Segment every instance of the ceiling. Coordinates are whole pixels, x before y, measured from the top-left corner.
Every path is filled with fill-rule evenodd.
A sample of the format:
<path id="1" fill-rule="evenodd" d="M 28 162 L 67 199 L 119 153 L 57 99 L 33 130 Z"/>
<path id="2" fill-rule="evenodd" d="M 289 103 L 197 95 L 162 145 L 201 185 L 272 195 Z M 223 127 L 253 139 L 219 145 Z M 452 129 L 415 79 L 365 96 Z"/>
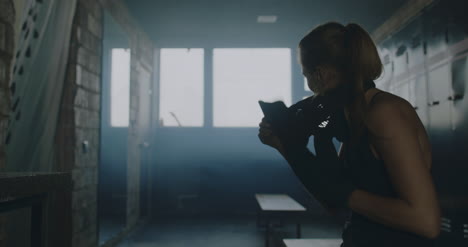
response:
<path id="1" fill-rule="evenodd" d="M 343 23 L 354 22 L 361 24 L 367 31 L 371 33 L 397 10 L 407 0 L 328 0 L 324 1 L 310 0 L 240 0 L 233 1 L 219 0 L 124 0 L 131 13 L 156 44 L 160 47 L 265 47 L 294 46 L 306 32 L 318 24 L 333 20 Z M 256 22 L 258 15 L 274 15 L 278 16 L 277 22 L 272 24 L 260 24 Z"/>

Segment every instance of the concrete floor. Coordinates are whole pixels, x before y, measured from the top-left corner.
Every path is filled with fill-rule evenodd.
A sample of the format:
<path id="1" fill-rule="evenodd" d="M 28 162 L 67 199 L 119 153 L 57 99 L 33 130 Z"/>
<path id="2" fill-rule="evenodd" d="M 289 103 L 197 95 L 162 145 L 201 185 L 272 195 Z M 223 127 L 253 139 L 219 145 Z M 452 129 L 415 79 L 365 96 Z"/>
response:
<path id="1" fill-rule="evenodd" d="M 99 246 L 103 245 L 105 243 L 117 235 L 124 230 L 125 226 L 125 224 L 124 220 L 108 217 L 101 217 L 99 220 Z"/>
<path id="2" fill-rule="evenodd" d="M 121 242 L 117 247 L 147 247 L 151 246 L 176 247 L 184 247 L 188 246 L 193 247 L 216 247 L 220 246 L 225 247 L 265 247 L 265 231 L 256 227 L 256 218 L 252 216 L 246 216 L 238 217 L 231 216 L 229 217 L 198 217 L 158 218 L 143 226 L 138 227 Z M 334 239 L 341 238 L 342 225 L 336 220 L 330 217 L 325 216 L 321 218 L 312 218 L 302 225 L 302 238 L 326 238 Z M 270 247 L 284 246 L 282 238 L 296 238 L 296 226 L 292 224 L 286 224 L 282 227 L 276 228 L 274 235 L 270 241 Z M 333 245 L 324 245 L 327 247 L 338 247 L 335 240 Z"/>

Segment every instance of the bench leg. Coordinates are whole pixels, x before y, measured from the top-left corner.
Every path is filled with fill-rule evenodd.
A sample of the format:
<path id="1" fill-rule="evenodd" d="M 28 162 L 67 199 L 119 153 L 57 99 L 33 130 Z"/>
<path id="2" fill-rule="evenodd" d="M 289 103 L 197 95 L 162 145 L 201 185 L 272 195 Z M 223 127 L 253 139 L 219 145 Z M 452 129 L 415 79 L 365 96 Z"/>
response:
<path id="1" fill-rule="evenodd" d="M 297 234 L 297 238 L 301 238 L 301 226 L 299 222 L 297 225 L 297 230 L 296 228 Z"/>
<path id="2" fill-rule="evenodd" d="M 263 215 L 261 211 L 259 210 L 258 209 L 257 214 L 256 223 L 258 228 L 264 227 L 266 226 L 262 224 L 262 219 L 262 218 L 266 218 L 267 217 L 263 217 Z M 263 219 L 264 222 L 266 220 L 264 219 Z"/>
<path id="3" fill-rule="evenodd" d="M 261 212 L 257 211 L 256 223 L 257 227 L 260 227 L 260 213 Z"/>
<path id="4" fill-rule="evenodd" d="M 270 228 L 270 224 L 268 219 L 266 219 L 266 223 L 265 236 L 265 247 L 268 247 L 269 246 L 269 242 Z"/>

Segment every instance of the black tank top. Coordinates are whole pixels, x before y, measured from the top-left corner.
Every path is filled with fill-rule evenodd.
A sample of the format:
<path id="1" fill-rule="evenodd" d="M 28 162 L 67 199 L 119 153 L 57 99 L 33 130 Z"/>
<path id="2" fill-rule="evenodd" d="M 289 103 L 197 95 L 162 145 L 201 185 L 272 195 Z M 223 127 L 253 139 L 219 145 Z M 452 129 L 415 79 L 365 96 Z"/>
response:
<path id="1" fill-rule="evenodd" d="M 373 247 L 377 246 L 382 247 L 391 246 L 406 247 L 404 246 L 421 247 L 435 246 L 433 240 L 408 232 L 389 227 L 377 222 L 373 221 L 365 216 L 351 210 L 348 218 L 345 224 L 342 236 L 343 240 L 342 247 Z M 352 178 L 352 180 L 356 187 L 374 194 L 387 197 L 397 197 L 397 195 L 387 173 L 383 160 L 376 159 L 369 146 L 370 145 L 368 140 L 369 134 L 366 128 L 364 133 L 356 146 L 352 147 L 344 146 L 344 153 L 345 167 Z M 372 98 L 369 104 L 372 104 L 375 96 L 383 92 L 378 92 Z M 366 90 L 375 86 L 372 82 Z"/>

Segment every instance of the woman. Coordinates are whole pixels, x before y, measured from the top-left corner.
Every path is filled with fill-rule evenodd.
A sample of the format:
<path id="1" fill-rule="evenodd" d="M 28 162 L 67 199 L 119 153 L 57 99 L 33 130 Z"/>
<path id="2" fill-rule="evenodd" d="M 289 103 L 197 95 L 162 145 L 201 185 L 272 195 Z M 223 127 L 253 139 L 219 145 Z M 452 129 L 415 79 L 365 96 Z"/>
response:
<path id="1" fill-rule="evenodd" d="M 262 142 L 277 149 L 285 158 L 308 191 L 313 195 L 327 208 L 338 208 L 342 206 L 350 210 L 350 216 L 345 225 L 342 237 L 344 247 L 381 246 L 433 246 L 435 238 L 439 235 L 440 210 L 435 189 L 430 172 L 431 166 L 431 147 L 425 129 L 413 107 L 405 100 L 393 94 L 377 89 L 373 81 L 381 75 L 383 67 L 376 48 L 368 33 L 356 24 L 343 25 L 335 22 L 329 22 L 315 28 L 300 41 L 298 49 L 302 71 L 307 80 L 309 88 L 317 95 L 324 95 L 331 90 L 346 85 L 349 89 L 347 93 L 350 99 L 343 107 L 343 121 L 349 130 L 349 138 L 343 141 L 338 156 L 335 149 L 326 155 L 334 154 L 340 162 L 330 162 L 320 154 L 324 150 L 333 146 L 330 137 L 324 139 L 314 135 L 316 157 L 299 144 L 280 138 L 272 131 L 271 126 L 264 118 L 260 124 L 259 137 Z M 323 160 L 317 160 L 321 155 Z"/>

